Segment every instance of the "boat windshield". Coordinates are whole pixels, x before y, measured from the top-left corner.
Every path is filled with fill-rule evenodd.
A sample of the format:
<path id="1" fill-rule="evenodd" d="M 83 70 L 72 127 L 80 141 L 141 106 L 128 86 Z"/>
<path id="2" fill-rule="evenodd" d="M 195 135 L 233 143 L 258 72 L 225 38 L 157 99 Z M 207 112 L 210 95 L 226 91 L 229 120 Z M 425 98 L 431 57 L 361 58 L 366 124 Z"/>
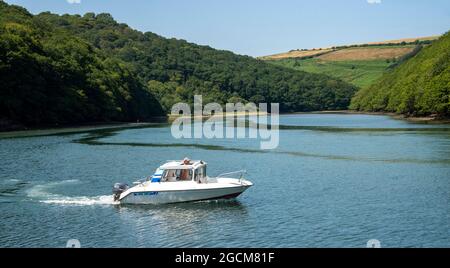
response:
<path id="1" fill-rule="evenodd" d="M 189 181 L 193 179 L 192 178 L 193 170 L 191 169 L 167 169 L 169 170 L 165 170 L 162 177 L 162 181 L 165 182 L 185 181 Z"/>

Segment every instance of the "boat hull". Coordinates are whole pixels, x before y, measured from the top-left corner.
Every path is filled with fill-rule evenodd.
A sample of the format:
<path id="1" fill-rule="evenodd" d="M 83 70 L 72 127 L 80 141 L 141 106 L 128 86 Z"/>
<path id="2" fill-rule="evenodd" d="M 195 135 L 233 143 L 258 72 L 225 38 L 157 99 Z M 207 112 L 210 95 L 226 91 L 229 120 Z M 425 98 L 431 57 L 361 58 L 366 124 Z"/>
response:
<path id="1" fill-rule="evenodd" d="M 227 199 L 235 198 L 241 194 L 251 186 L 241 186 L 220 188 L 181 190 L 172 190 L 152 191 L 148 191 L 130 192 L 120 200 L 120 204 L 163 204 L 176 203 L 200 201 L 206 200 Z"/>

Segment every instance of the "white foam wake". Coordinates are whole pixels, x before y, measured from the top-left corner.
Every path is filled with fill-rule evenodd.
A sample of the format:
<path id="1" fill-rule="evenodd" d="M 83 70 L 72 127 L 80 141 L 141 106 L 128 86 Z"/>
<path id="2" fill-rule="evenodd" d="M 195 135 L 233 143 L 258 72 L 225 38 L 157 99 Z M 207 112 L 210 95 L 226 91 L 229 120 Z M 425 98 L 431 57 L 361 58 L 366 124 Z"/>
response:
<path id="1" fill-rule="evenodd" d="M 86 206 L 91 205 L 114 205 L 119 204 L 119 202 L 115 202 L 113 199 L 112 195 L 103 195 L 105 196 L 89 197 L 65 197 L 53 198 L 46 200 L 41 200 L 40 202 L 48 204 L 74 205 Z"/>
<path id="2" fill-rule="evenodd" d="M 90 197 L 85 196 L 75 197 L 69 197 L 49 192 L 50 188 L 64 184 L 70 184 L 80 182 L 77 180 L 64 180 L 66 181 L 53 182 L 34 186 L 27 191 L 27 196 L 32 199 L 42 203 L 50 204 L 71 205 L 87 206 L 92 205 L 115 205 L 120 203 L 114 201 L 112 195 L 106 195 Z"/>

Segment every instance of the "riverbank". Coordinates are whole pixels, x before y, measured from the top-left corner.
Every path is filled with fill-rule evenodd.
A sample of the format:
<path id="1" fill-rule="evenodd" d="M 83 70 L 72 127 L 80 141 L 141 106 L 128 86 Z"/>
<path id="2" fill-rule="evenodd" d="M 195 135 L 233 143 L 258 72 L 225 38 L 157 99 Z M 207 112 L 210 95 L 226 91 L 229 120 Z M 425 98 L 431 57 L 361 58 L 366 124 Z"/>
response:
<path id="1" fill-rule="evenodd" d="M 102 130 L 106 130 L 128 128 L 132 128 L 147 127 L 159 124 L 172 122 L 177 118 L 183 117 L 182 115 L 178 116 L 174 115 L 168 115 L 165 117 L 155 118 L 155 121 L 149 122 L 128 123 L 120 122 L 102 122 L 85 124 L 73 125 L 47 126 L 43 126 L 34 128 L 30 128 L 20 125 L 7 125 L 10 127 L 4 128 L 0 128 L 0 138 L 22 137 L 41 136 L 69 134 L 81 133 Z M 235 116 L 251 116 L 266 115 L 269 113 L 263 112 L 237 112 L 233 113 L 221 113 L 213 115 L 191 116 L 192 119 L 201 118 L 204 120 L 212 118 L 227 118 Z"/>
<path id="2" fill-rule="evenodd" d="M 219 118 L 217 119 L 223 118 L 249 116 L 266 116 L 270 114 L 266 112 L 236 112 L 232 113 L 222 112 L 224 113 L 219 113 L 211 115 L 197 115 L 199 116 L 193 115 L 188 116 L 180 115 L 167 115 L 168 121 L 171 122 L 176 119 L 179 118 L 189 118 L 194 119 L 196 118 L 207 119 L 214 118 L 212 119 Z"/>
<path id="3" fill-rule="evenodd" d="M 70 127 L 66 126 L 47 128 L 31 129 L 26 129 L 0 132 L 0 139 L 3 138 L 29 137 L 40 136 L 58 135 L 67 134 L 71 134 L 82 133 L 101 130 L 108 130 L 128 128 L 136 128 L 152 126 L 161 123 L 99 123 L 97 124 L 84 125 L 74 126 Z"/>
<path id="4" fill-rule="evenodd" d="M 298 112 L 292 114 L 351 114 L 374 115 L 380 115 L 389 116 L 394 119 L 401 120 L 405 120 L 410 122 L 419 123 L 445 124 L 450 124 L 450 118 L 442 118 L 435 115 L 416 117 L 399 114 L 388 112 L 369 112 L 349 110 L 333 110 L 329 111 L 325 111 L 305 112 Z"/>

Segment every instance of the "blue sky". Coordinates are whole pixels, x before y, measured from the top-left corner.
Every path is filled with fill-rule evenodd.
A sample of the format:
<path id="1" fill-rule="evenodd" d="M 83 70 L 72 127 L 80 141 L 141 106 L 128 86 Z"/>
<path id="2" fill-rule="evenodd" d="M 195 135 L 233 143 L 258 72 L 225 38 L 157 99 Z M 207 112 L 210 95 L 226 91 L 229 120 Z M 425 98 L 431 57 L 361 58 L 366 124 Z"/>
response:
<path id="1" fill-rule="evenodd" d="M 115 19 L 141 31 L 150 31 L 166 37 L 173 37 L 204 45 L 208 45 L 218 49 L 230 50 L 239 54 L 259 56 L 277 53 L 299 48 L 309 48 L 358 43 L 441 34 L 450 30 L 450 1 L 445 0 L 279 0 L 142 0 L 7 0 L 6 2 L 23 6 L 33 13 L 45 11 L 61 14 L 67 13 L 76 14 L 109 12 Z"/>

